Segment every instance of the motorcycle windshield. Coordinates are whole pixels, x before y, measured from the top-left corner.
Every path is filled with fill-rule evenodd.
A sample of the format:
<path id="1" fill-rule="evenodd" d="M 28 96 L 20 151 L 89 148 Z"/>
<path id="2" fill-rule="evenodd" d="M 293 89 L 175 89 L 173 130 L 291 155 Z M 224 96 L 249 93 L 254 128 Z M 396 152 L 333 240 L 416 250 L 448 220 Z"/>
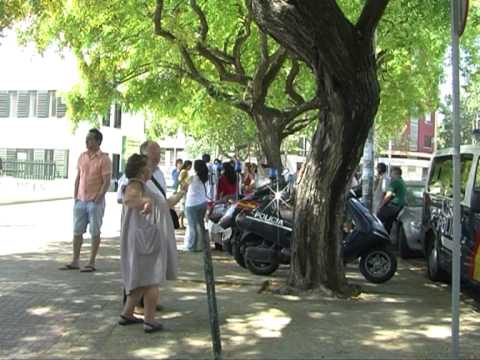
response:
<path id="1" fill-rule="evenodd" d="M 367 225 L 371 226 L 373 230 L 386 234 L 386 230 L 380 220 L 374 215 L 357 199 L 353 197 L 349 199 L 352 210 L 357 216 L 361 216 L 365 221 Z M 369 229 L 364 229 L 367 230 Z"/>

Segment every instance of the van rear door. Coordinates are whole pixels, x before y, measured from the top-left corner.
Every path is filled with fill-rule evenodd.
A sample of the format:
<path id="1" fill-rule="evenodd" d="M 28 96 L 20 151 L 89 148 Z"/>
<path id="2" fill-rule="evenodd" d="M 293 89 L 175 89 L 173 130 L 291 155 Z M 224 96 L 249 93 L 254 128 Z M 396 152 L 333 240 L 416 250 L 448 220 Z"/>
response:
<path id="1" fill-rule="evenodd" d="M 467 280 L 475 282 L 480 282 L 480 215 L 477 204 L 471 202 L 472 198 L 478 201 L 480 190 L 480 157 L 478 157 L 475 164 L 472 184 L 468 185 L 472 191 L 469 200 L 469 204 L 474 206 L 466 211 L 465 217 L 469 223 L 464 228 L 462 236 L 462 264 L 464 271 L 462 271 L 462 277 Z"/>
<path id="2" fill-rule="evenodd" d="M 438 156 L 433 161 L 427 188 L 427 190 L 430 200 L 430 205 L 426 215 L 429 216 L 429 221 L 438 243 L 439 258 L 441 265 L 445 270 L 450 271 L 451 265 L 451 255 L 453 248 L 453 164 L 452 155 Z M 473 154 L 461 154 L 461 198 L 462 240 L 465 236 L 465 228 L 469 222 L 468 217 L 469 210 L 465 206 L 464 200 L 467 186 L 470 182 L 469 181 L 473 159 Z"/>

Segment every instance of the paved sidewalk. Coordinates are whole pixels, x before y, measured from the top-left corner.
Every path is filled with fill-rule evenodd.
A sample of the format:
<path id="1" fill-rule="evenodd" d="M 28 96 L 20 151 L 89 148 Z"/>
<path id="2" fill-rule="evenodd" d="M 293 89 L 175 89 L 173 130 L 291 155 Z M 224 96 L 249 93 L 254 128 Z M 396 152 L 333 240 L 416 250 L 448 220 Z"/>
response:
<path id="1" fill-rule="evenodd" d="M 58 267 L 70 259 L 70 245 L 66 242 L 54 242 L 40 252 L 0 255 L 0 358 L 100 359 L 149 358 L 212 358 L 201 254 L 180 253 L 181 279 L 161 290 L 161 300 L 166 310 L 158 314 L 167 329 L 163 332 L 149 335 L 144 333 L 141 326 L 120 327 L 117 323 L 121 300 L 118 237 L 104 240 L 101 250 L 96 273 L 80 273 L 76 271 L 57 271 Z M 314 295 L 302 297 L 273 295 L 268 293 L 257 294 L 257 290 L 266 278 L 254 276 L 239 267 L 228 257 L 214 251 L 214 262 L 224 355 L 225 359 L 250 359 L 391 358 L 446 358 L 450 357 L 449 320 L 449 287 L 432 284 L 425 279 L 419 262 L 400 263 L 398 274 L 386 285 L 367 284 L 353 267 L 349 273 L 350 280 L 361 285 L 365 292 L 356 300 L 320 299 Z M 480 357 L 480 315 L 473 305 L 462 301 L 462 358 L 476 358 Z M 280 270 L 274 275 L 277 280 L 286 276 L 286 270 Z M 88 246 L 82 251 L 86 260 Z"/>

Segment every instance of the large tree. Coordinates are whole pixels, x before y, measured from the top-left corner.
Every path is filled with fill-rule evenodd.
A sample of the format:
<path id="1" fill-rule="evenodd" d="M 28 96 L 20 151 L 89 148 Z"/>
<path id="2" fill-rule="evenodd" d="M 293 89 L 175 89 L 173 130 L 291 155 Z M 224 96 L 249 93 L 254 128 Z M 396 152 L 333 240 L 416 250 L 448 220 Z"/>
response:
<path id="1" fill-rule="evenodd" d="M 32 14 L 25 39 L 34 39 L 41 48 L 55 42 L 73 50 L 79 62 L 84 84 L 69 95 L 69 104 L 76 119 L 102 112 L 113 101 L 121 102 L 128 110 L 147 109 L 161 115 L 184 119 L 187 129 L 197 127 L 189 114 L 200 114 L 208 120 L 209 112 L 203 111 L 202 104 L 191 101 L 202 97 L 199 93 L 207 94 L 213 100 L 243 113 L 255 122 L 260 144 L 270 163 L 281 169 L 280 144 L 285 137 L 303 128 L 312 118 L 311 110 L 318 108 L 318 101 L 315 96 L 313 82 L 306 68 L 258 29 L 252 20 L 250 3 L 239 0 L 226 2 L 217 0 L 161 1 L 120 0 L 104 1 L 59 1 L 53 7 L 42 1 Z M 230 111 L 223 116 L 231 116 L 234 112 Z M 216 115 L 222 114 L 218 109 Z"/>
<path id="2" fill-rule="evenodd" d="M 292 269 L 289 281 L 290 285 L 299 288 L 312 288 L 323 286 L 340 293 L 348 292 L 341 255 L 342 225 L 344 218 L 344 199 L 349 181 L 361 156 L 362 149 L 380 103 L 380 87 L 378 77 L 378 68 L 384 54 L 376 52 L 375 36 L 378 25 L 390 0 L 376 0 L 354 1 L 359 10 L 356 18 L 349 19 L 335 0 L 253 0 L 254 17 L 261 29 L 276 39 L 280 44 L 300 57 L 312 70 L 316 79 L 317 97 L 321 100 L 320 113 L 315 134 L 312 139 L 312 148 L 299 184 L 295 213 L 295 239 L 293 248 Z M 430 1 L 404 1 L 399 2 L 412 12 L 404 15 L 405 21 L 414 14 L 413 10 L 421 13 L 436 6 Z M 396 32 L 392 23 L 388 31 Z M 435 13 L 430 12 L 430 17 L 435 18 Z M 438 85 L 438 75 L 434 81 Z"/>
<path id="3" fill-rule="evenodd" d="M 252 14 L 251 0 L 144 1 L 140 0 L 113 1 L 59 0 L 54 2 L 39 0 L 29 11 L 29 26 L 25 39 L 34 39 L 41 49 L 54 41 L 75 50 L 84 78 L 81 87 L 71 93 L 69 104 L 74 113 L 83 118 L 102 111 L 113 101 L 120 101 L 132 110 L 147 109 L 162 117 L 180 118 L 192 128 L 199 128 L 212 116 L 222 124 L 221 115 L 234 118 L 236 110 L 254 119 L 264 150 L 273 149 L 278 154 L 278 144 L 283 135 L 303 127 L 308 120 L 299 114 L 304 110 L 317 110 L 320 114 L 312 144 L 312 151 L 302 180 L 296 218 L 296 244 L 291 284 L 300 287 L 315 287 L 322 283 L 339 292 L 346 287 L 339 254 L 340 232 L 343 211 L 342 202 L 346 184 L 359 158 L 362 145 L 375 114 L 377 127 L 394 132 L 410 113 L 436 105 L 443 58 L 448 39 L 448 3 L 435 0 L 399 0 L 392 2 L 384 13 L 387 1 L 347 0 L 300 1 L 290 0 L 255 0 Z M 252 24 L 253 13 L 262 28 L 281 43 L 280 47 Z M 271 163 L 279 163 L 279 156 L 270 155 Z M 379 82 L 384 91 L 379 99 Z M 302 59 L 312 71 L 299 63 Z M 233 111 L 226 114 L 226 105 Z M 376 27 L 382 15 L 384 20 Z"/>

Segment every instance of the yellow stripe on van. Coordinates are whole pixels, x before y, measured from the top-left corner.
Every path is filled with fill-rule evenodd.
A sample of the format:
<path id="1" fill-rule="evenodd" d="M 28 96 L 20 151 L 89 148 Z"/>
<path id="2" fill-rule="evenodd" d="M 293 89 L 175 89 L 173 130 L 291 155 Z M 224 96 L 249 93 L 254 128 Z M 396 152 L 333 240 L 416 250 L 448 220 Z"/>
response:
<path id="1" fill-rule="evenodd" d="M 480 251 L 478 251 L 478 246 L 475 254 L 475 258 L 473 260 L 473 277 L 472 275 L 473 280 L 479 281 L 480 283 Z"/>
<path id="2" fill-rule="evenodd" d="M 470 277 L 472 280 L 480 282 L 480 227 L 477 227 L 475 231 L 475 243 L 471 260 L 471 263 L 469 271 L 470 271 Z"/>

